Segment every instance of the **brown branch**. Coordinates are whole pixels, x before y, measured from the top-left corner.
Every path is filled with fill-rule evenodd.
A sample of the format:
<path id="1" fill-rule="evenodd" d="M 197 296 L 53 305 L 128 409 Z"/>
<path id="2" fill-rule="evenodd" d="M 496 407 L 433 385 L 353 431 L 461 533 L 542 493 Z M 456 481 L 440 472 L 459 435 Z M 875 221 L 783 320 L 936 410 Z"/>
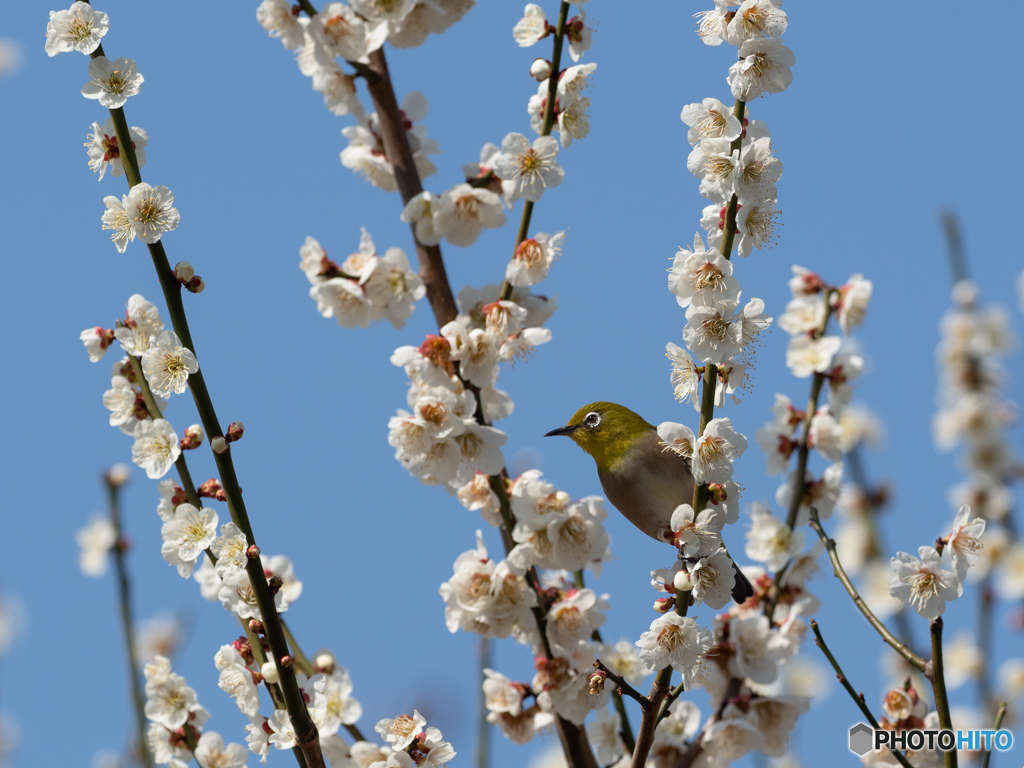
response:
<path id="1" fill-rule="evenodd" d="M 374 83 L 366 83 L 377 113 L 385 155 L 392 166 L 397 186 L 404 204 L 423 191 L 422 182 L 416 169 L 413 156 L 391 80 L 385 55 L 382 48 L 369 54 L 370 69 L 380 78 Z M 410 224 L 419 263 L 419 272 L 439 328 L 455 319 L 457 312 L 455 300 L 447 275 L 439 245 L 427 246 L 415 239 L 415 224 Z"/>

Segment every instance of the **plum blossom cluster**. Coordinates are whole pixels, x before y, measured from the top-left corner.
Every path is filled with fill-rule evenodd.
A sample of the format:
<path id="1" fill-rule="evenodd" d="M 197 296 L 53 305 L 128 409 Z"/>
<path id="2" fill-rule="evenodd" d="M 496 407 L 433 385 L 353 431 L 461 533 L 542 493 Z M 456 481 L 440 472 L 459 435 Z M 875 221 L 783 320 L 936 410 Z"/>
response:
<path id="1" fill-rule="evenodd" d="M 411 268 L 405 252 L 396 247 L 389 248 L 383 256 L 378 256 L 374 241 L 367 231 L 363 228 L 357 251 L 349 255 L 340 266 L 328 257 L 327 253 L 316 239 L 308 236 L 300 251 L 300 267 L 311 283 L 310 294 L 322 316 L 335 319 L 344 328 L 367 327 L 371 322 L 386 319 L 397 329 L 401 329 L 414 311 L 415 305 L 425 294 L 425 288 L 417 273 Z"/>
<path id="2" fill-rule="evenodd" d="M 592 639 L 594 632 L 604 624 L 608 598 L 587 588 L 578 588 L 567 571 L 551 571 L 544 580 L 543 588 L 534 589 L 535 577 L 513 562 L 513 554 L 499 564 L 490 559 L 478 530 L 477 548 L 463 553 L 455 563 L 453 577 L 439 588 L 446 605 L 446 622 L 451 632 L 461 629 L 489 637 L 513 637 L 520 643 L 532 645 L 537 673 L 530 684 L 515 682 L 490 669 L 484 687 L 490 718 L 509 739 L 517 743 L 528 743 L 538 731 L 553 722 L 555 715 L 581 726 L 591 710 L 606 705 L 609 695 L 590 695 L 589 679 L 599 647 Z M 540 637 L 535 611 L 545 615 L 545 637 Z M 637 670 L 632 655 L 626 648 L 623 664 Z"/>
<path id="3" fill-rule="evenodd" d="M 1013 483 L 1022 476 L 1022 464 L 1009 445 L 1006 436 L 1016 417 L 1016 404 L 1005 400 L 1003 393 L 1004 372 L 1001 358 L 1015 344 L 1006 311 L 1000 307 L 986 307 L 981 304 L 977 287 L 966 280 L 958 283 L 953 290 L 954 307 L 947 312 L 940 325 L 941 339 L 937 351 L 939 370 L 939 409 L 933 420 L 934 439 L 940 449 L 948 450 L 961 446 L 960 460 L 967 479 L 950 490 L 950 499 L 955 509 L 968 504 L 982 520 L 992 524 L 986 531 L 986 544 L 981 553 L 977 578 L 982 579 L 995 569 L 999 574 L 993 581 L 1001 598 L 1017 601 L 1024 596 L 1024 549 L 1014 532 L 1010 515 L 1015 503 Z"/>
<path id="4" fill-rule="evenodd" d="M 376 0 L 353 0 L 349 3 L 329 2 L 312 17 L 301 16 L 301 7 L 282 0 L 264 0 L 257 9 L 257 20 L 270 36 L 279 38 L 286 49 L 295 51 L 300 72 L 311 79 L 313 89 L 322 95 L 325 106 L 331 113 L 339 116 L 352 115 L 357 124 L 343 128 L 342 133 L 349 143 L 341 153 L 341 163 L 361 176 L 374 186 L 389 192 L 397 189 L 392 161 L 388 157 L 382 141 L 376 113 L 367 114 L 357 95 L 356 80 L 360 75 L 370 77 L 367 58 L 387 41 L 399 48 L 415 47 L 423 43 L 429 34 L 440 34 L 462 18 L 475 4 L 475 0 L 402 0 L 384 3 Z M 426 117 L 428 106 L 425 97 L 415 92 L 407 95 L 401 104 L 417 171 L 422 178 L 437 172 L 428 156 L 440 152 L 437 142 L 427 137 L 425 126 L 411 124 Z M 355 72 L 346 72 L 339 61 L 345 61 Z"/>
<path id="5" fill-rule="evenodd" d="M 410 410 L 401 410 L 389 422 L 389 444 L 396 449 L 396 460 L 426 484 L 444 484 L 456 492 L 472 480 L 476 474 L 495 475 L 505 466 L 501 448 L 507 439 L 505 433 L 487 425 L 510 415 L 514 405 L 508 394 L 496 387 L 499 362 L 513 363 L 529 357 L 535 347 L 550 340 L 551 332 L 542 326 L 556 309 L 556 300 L 532 294 L 525 288 L 514 288 L 507 300 L 501 298 L 501 286 L 491 284 L 480 289 L 464 288 L 457 297 L 459 315 L 420 345 L 398 347 L 390 359 L 393 364 L 404 369 L 411 382 L 406 399 Z"/>
<path id="6" fill-rule="evenodd" d="M 156 764 L 168 764 L 175 760 L 187 762 L 198 756 L 198 745 L 194 755 L 188 744 L 200 744 L 205 736 L 201 729 L 209 718 L 209 712 L 199 704 L 195 691 L 188 685 L 183 677 L 173 672 L 170 661 L 166 657 L 158 656 L 145 666 L 145 716 L 150 721 L 147 736 L 149 749 Z M 206 750 L 212 749 L 220 737 L 211 731 Z M 224 749 L 222 739 L 219 746 Z"/>
<path id="7" fill-rule="evenodd" d="M 132 461 L 145 470 L 151 479 L 158 479 L 164 476 L 181 454 L 182 448 L 196 448 L 202 441 L 202 430 L 195 426 L 187 444 L 180 441 L 169 422 L 161 418 L 154 419 L 149 403 L 162 413 L 171 394 L 185 392 L 188 386 L 188 377 L 199 370 L 198 361 L 192 351 L 184 347 L 175 332 L 165 329 L 157 307 L 138 293 L 129 298 L 124 319 L 116 321 L 115 328 L 107 329 L 100 326 L 82 331 L 80 337 L 92 362 L 100 361 L 113 340 L 117 340 L 126 356 L 113 365 L 111 388 L 103 394 L 103 405 L 110 411 L 109 424 L 134 437 Z"/>

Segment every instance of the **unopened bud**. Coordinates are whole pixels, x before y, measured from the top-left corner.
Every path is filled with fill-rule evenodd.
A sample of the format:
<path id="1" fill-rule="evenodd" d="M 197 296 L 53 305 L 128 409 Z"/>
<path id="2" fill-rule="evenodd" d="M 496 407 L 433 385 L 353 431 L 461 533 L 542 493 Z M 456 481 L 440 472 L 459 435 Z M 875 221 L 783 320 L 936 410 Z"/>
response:
<path id="1" fill-rule="evenodd" d="M 240 421 L 236 421 L 229 424 L 228 431 L 225 437 L 226 442 L 231 443 L 240 440 L 244 433 L 244 424 Z"/>
<path id="2" fill-rule="evenodd" d="M 603 692 L 607 675 L 604 671 L 598 670 L 591 674 L 589 681 L 589 691 L 591 695 L 597 695 Z"/>
<path id="3" fill-rule="evenodd" d="M 227 497 L 225 489 L 218 489 L 213 497 L 218 501 L 223 502 L 227 502 Z"/>
<path id="4" fill-rule="evenodd" d="M 186 283 L 194 277 L 194 270 L 188 261 L 182 261 L 177 264 L 174 269 L 174 273 L 177 280 L 182 283 Z"/>
<path id="5" fill-rule="evenodd" d="M 667 598 L 661 598 L 655 601 L 654 606 L 655 611 L 663 614 L 673 610 L 675 603 L 675 598 L 669 597 Z"/>
<path id="6" fill-rule="evenodd" d="M 224 437 L 219 436 L 211 439 L 210 444 L 213 451 L 218 454 L 225 453 L 228 449 L 228 444 Z"/>
<path id="7" fill-rule="evenodd" d="M 293 664 L 293 660 L 291 656 L 286 655 L 281 658 L 281 663 L 282 667 L 286 668 L 290 668 Z"/>
<path id="8" fill-rule="evenodd" d="M 268 661 L 261 666 L 261 673 L 265 681 L 269 683 L 274 684 L 279 682 L 279 674 L 274 662 Z"/>
<path id="9" fill-rule="evenodd" d="M 314 658 L 314 664 L 317 671 L 326 674 L 330 674 L 333 670 L 336 660 L 333 654 L 329 652 L 321 652 Z"/>
<path id="10" fill-rule="evenodd" d="M 259 547 L 254 544 L 247 547 L 246 554 L 247 558 L 251 560 L 255 560 L 259 558 L 261 553 Z"/>
<path id="11" fill-rule="evenodd" d="M 185 431 L 184 436 L 180 441 L 180 446 L 182 450 L 192 450 L 201 446 L 204 438 L 204 433 L 202 427 L 197 424 L 189 426 Z"/>
<path id="12" fill-rule="evenodd" d="M 265 634 L 265 627 L 262 621 L 256 619 L 252 619 L 249 623 L 249 629 L 254 632 L 258 634 Z"/>
<path id="13" fill-rule="evenodd" d="M 552 70 L 552 64 L 547 60 L 542 58 L 538 58 L 531 64 L 530 71 L 530 75 L 539 82 L 543 82 L 550 77 Z"/>
<path id="14" fill-rule="evenodd" d="M 119 487 L 127 483 L 130 478 L 131 470 L 126 464 L 116 464 L 108 470 L 105 476 L 107 483 L 113 487 Z"/>
<path id="15" fill-rule="evenodd" d="M 723 485 L 716 483 L 710 483 L 708 486 L 708 491 L 709 501 L 713 504 L 718 505 L 723 501 L 728 499 L 728 495 L 723 486 Z"/>
<path id="16" fill-rule="evenodd" d="M 674 577 L 673 585 L 678 592 L 688 592 L 692 590 L 692 583 L 688 573 L 684 570 L 680 570 Z"/>
<path id="17" fill-rule="evenodd" d="M 247 637 L 241 636 L 232 642 L 232 646 L 245 661 L 247 665 L 253 663 L 253 656 L 250 644 Z"/>
<path id="18" fill-rule="evenodd" d="M 269 579 L 268 583 L 271 594 L 275 595 L 279 592 L 283 585 L 283 579 L 279 576 L 276 575 Z"/>
<path id="19" fill-rule="evenodd" d="M 214 478 L 210 478 L 199 486 L 196 493 L 201 497 L 206 498 L 216 498 L 217 493 L 223 491 L 218 481 Z"/>
<path id="20" fill-rule="evenodd" d="M 202 292 L 205 288 L 205 284 L 201 277 L 195 276 L 185 283 L 184 286 L 189 292 L 197 294 Z"/>

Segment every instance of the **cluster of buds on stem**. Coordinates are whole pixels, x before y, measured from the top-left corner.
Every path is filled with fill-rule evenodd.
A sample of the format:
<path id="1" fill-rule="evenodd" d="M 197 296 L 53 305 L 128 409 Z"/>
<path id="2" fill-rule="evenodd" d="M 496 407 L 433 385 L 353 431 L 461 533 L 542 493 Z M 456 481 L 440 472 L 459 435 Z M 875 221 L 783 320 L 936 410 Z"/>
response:
<path id="1" fill-rule="evenodd" d="M 184 436 L 180 439 L 179 443 L 181 450 L 192 450 L 201 446 L 204 439 L 204 433 L 202 427 L 197 424 L 193 424 L 185 430 Z"/>
<path id="2" fill-rule="evenodd" d="M 196 276 L 193 268 L 190 263 L 186 261 L 182 261 L 177 264 L 174 269 L 175 278 L 190 292 L 200 294 L 205 288 L 205 284 L 201 277 Z"/>

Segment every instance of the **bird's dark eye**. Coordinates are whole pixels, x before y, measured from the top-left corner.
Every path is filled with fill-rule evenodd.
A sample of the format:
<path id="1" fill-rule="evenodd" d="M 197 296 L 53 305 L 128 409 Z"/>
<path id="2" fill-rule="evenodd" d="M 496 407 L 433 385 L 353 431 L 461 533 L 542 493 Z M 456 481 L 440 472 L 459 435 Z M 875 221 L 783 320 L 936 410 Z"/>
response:
<path id="1" fill-rule="evenodd" d="M 591 412 L 586 415 L 584 421 L 585 425 L 590 428 L 596 427 L 600 422 L 601 418 L 599 414 L 595 412 Z"/>

